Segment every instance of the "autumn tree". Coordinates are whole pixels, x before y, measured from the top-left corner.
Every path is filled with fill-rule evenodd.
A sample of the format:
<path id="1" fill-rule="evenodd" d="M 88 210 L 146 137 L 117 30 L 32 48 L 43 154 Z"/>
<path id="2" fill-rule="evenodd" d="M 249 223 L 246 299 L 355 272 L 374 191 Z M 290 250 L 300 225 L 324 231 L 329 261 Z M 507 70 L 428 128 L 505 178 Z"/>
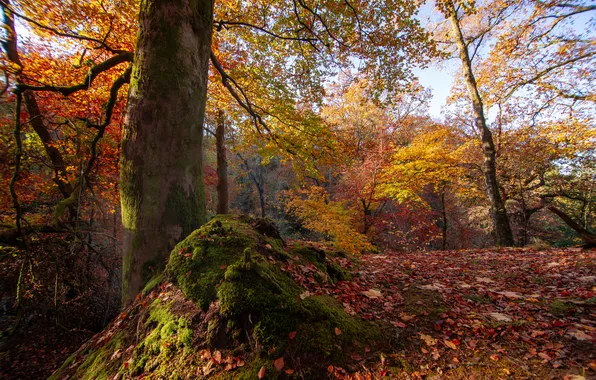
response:
<path id="1" fill-rule="evenodd" d="M 472 111 L 475 127 L 481 137 L 483 156 L 483 164 L 482 168 L 486 184 L 486 191 L 491 207 L 491 212 L 497 244 L 503 246 L 514 246 L 514 241 L 504 201 L 500 192 L 497 176 L 496 151 L 492 133 L 488 125 L 483 100 L 481 96 L 472 64 L 473 57 L 470 53 L 470 40 L 465 37 L 462 31 L 461 19 L 470 8 L 466 9 L 465 5 L 449 0 L 438 4 L 451 26 L 451 40 L 455 44 L 462 69 L 462 74 L 468 91 L 468 95 L 472 105 Z M 483 38 L 483 34 L 475 38 Z"/>
<path id="2" fill-rule="evenodd" d="M 137 278 L 142 272 L 158 265 L 177 238 L 196 226 L 204 216 L 199 165 L 184 163 L 192 158 L 200 159 L 196 146 L 200 141 L 202 91 L 171 89 L 175 77 L 171 67 L 185 66 L 184 83 L 203 89 L 203 79 L 198 78 L 198 70 L 207 70 L 204 60 L 191 52 L 204 52 L 207 25 L 213 20 L 216 33 L 209 57 L 219 79 L 259 136 L 289 155 L 305 158 L 313 155 L 311 142 L 317 129 L 312 115 L 320 98 L 321 79 L 339 69 L 349 67 L 356 56 L 379 83 L 396 84 L 407 77 L 408 69 L 401 53 L 424 61 L 424 53 L 433 50 L 425 42 L 425 33 L 413 17 L 417 9 L 415 4 L 390 0 L 376 6 L 374 13 L 365 2 L 333 4 L 297 1 L 290 7 L 262 3 L 247 5 L 224 2 L 214 9 L 210 4 L 146 2 L 140 4 L 140 31 L 131 78 L 130 101 L 122 145 L 121 170 L 121 197 L 125 230 L 125 288 L 125 297 L 131 297 L 143 280 Z M 133 47 L 125 45 L 134 35 L 135 25 L 123 23 L 110 2 L 86 7 L 49 1 L 40 4 L 20 3 L 22 19 L 44 38 L 49 36 L 61 43 L 68 41 L 74 47 L 64 53 L 65 58 L 75 52 L 83 57 L 93 48 L 107 56 L 106 63 L 97 64 L 79 90 L 93 90 L 92 82 L 103 70 L 116 67 L 116 57 L 126 57 L 122 62 L 131 61 Z M 180 119 L 191 101 L 197 101 L 199 111 L 188 112 L 188 126 L 175 136 L 146 135 L 145 130 L 152 124 L 156 132 L 178 111 Z M 165 86 L 158 98 L 176 103 L 176 107 L 152 108 L 149 104 L 157 102 L 157 94 L 153 92 L 158 85 Z M 173 23 L 168 15 L 170 11 L 185 21 L 166 31 L 154 22 Z M 38 87 L 64 95 L 72 94 L 53 84 Z M 154 252 L 149 252 L 147 237 L 161 240 Z M 85 21 L 93 18 L 106 20 L 97 28 Z M 127 4 L 125 14 L 136 12 L 135 3 Z M 178 50 L 190 48 L 188 55 L 178 57 Z M 166 211 L 165 205 L 173 202 L 179 205 Z M 174 101 L 176 90 L 185 100 Z M 55 9 L 62 9 L 64 14 L 54 17 Z M 159 66 L 163 72 L 156 77 L 145 72 L 157 73 Z M 174 180 L 186 169 L 186 178 Z M 165 173 L 168 162 L 172 162 L 172 168 Z M 202 37 L 201 43 L 189 40 Z M 396 30 L 403 38 L 395 39 Z M 141 154 L 160 151 L 164 154 Z M 156 230 L 158 224 L 163 222 L 163 228 Z"/>

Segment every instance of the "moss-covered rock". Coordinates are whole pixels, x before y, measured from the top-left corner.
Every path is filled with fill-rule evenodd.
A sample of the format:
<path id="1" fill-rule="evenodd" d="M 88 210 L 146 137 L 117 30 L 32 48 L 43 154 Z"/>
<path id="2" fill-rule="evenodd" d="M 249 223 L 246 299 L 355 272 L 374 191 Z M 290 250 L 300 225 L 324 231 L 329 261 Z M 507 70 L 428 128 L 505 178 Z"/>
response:
<path id="1" fill-rule="evenodd" d="M 328 364 L 345 364 L 350 352 L 371 345 L 380 335 L 375 324 L 348 315 L 334 298 L 326 295 L 313 295 L 298 284 L 291 268 L 306 268 L 323 281 L 335 282 L 349 279 L 349 274 L 338 265 L 330 261 L 326 252 L 306 245 L 287 247 L 269 221 L 255 220 L 244 217 L 220 216 L 192 233 L 173 250 L 163 277 L 157 276 L 148 283 L 139 299 L 106 329 L 75 354 L 54 374 L 54 378 L 128 378 L 143 375 L 148 378 L 194 378 L 207 375 L 219 377 L 254 378 L 262 365 L 269 369 L 268 379 L 282 375 L 271 367 L 273 358 L 284 357 L 287 366 L 308 377 L 323 373 Z"/>

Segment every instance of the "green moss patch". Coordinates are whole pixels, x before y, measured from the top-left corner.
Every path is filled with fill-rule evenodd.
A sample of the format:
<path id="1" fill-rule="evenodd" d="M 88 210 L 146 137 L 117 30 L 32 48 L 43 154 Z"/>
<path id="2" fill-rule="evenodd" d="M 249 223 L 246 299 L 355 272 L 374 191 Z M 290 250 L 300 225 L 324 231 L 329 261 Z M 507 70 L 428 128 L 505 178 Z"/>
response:
<path id="1" fill-rule="evenodd" d="M 341 304 L 329 295 L 309 293 L 295 281 L 296 270 L 306 268 L 323 282 L 335 282 L 349 279 L 349 274 L 332 261 L 328 253 L 305 245 L 288 248 L 269 221 L 231 216 L 219 216 L 191 234 L 173 249 L 165 273 L 151 279 L 136 302 L 124 312 L 101 334 L 76 354 L 53 376 L 58 379 L 68 374 L 77 378 L 113 378 L 117 373 L 123 378 L 142 376 L 149 378 L 194 378 L 208 375 L 218 378 L 255 378 L 262 365 L 267 368 L 267 378 L 275 378 L 286 373 L 275 370 L 272 365 L 274 359 L 284 357 L 287 368 L 294 368 L 297 374 L 310 378 L 325 375 L 328 364 L 343 365 L 349 362 L 350 353 L 364 350 L 364 346 L 373 347 L 382 337 L 376 324 L 346 314 Z"/>

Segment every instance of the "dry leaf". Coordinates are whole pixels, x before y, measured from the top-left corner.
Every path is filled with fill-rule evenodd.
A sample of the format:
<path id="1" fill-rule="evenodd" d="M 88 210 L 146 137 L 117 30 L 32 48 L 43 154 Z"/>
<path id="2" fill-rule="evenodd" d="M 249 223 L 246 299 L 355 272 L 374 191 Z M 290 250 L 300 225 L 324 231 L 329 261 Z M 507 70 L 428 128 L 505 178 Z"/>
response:
<path id="1" fill-rule="evenodd" d="M 369 289 L 371 290 L 363 291 L 362 290 L 362 294 L 366 295 L 369 298 L 374 299 L 382 297 L 382 293 L 379 290 L 375 289 Z"/>
<path id="2" fill-rule="evenodd" d="M 336 336 L 340 335 L 342 332 L 339 328 L 335 327 L 334 331 L 335 331 Z"/>
<path id="3" fill-rule="evenodd" d="M 283 357 L 280 357 L 274 361 L 274 366 L 278 371 L 282 370 L 285 365 Z"/>
<path id="4" fill-rule="evenodd" d="M 266 369 L 265 366 L 262 366 L 259 371 L 258 373 L 258 377 L 259 379 L 263 379 L 265 376 Z"/>

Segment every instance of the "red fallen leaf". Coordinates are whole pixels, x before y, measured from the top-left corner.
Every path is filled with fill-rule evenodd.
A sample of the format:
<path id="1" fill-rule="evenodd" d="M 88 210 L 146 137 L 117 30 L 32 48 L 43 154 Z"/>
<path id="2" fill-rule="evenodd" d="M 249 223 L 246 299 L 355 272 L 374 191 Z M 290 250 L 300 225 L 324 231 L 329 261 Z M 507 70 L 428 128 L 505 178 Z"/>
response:
<path id="1" fill-rule="evenodd" d="M 282 370 L 285 365 L 283 357 L 280 357 L 274 361 L 274 366 L 278 371 Z"/>
<path id="2" fill-rule="evenodd" d="M 265 376 L 266 369 L 265 366 L 262 366 L 259 371 L 258 373 L 258 377 L 259 379 L 263 379 Z"/>
<path id="3" fill-rule="evenodd" d="M 453 357 L 452 362 L 455 363 L 459 363 L 460 362 L 458 358 L 457 357 Z"/>
<path id="4" fill-rule="evenodd" d="M 227 363 L 227 364 L 225 368 L 226 371 L 230 371 L 236 368 L 236 364 L 232 363 Z"/>
<path id="5" fill-rule="evenodd" d="M 296 371 L 292 369 L 286 369 L 285 372 L 286 374 L 290 375 L 294 373 Z"/>
<path id="6" fill-rule="evenodd" d="M 353 353 L 350 355 L 351 359 L 352 359 L 356 361 L 361 361 L 362 359 L 363 358 L 359 355 L 355 353 Z"/>
<path id="7" fill-rule="evenodd" d="M 335 331 L 336 336 L 339 336 L 342 332 L 339 328 L 335 327 L 334 331 Z"/>
<path id="8" fill-rule="evenodd" d="M 332 373 L 334 369 L 335 368 L 331 365 L 330 364 L 327 368 L 328 372 Z"/>
<path id="9" fill-rule="evenodd" d="M 442 327 L 442 325 L 444 322 L 443 320 L 439 320 L 434 323 L 434 328 L 436 331 L 440 331 Z"/>
<path id="10" fill-rule="evenodd" d="M 297 334 L 297 332 L 295 331 L 293 331 L 288 334 L 288 338 L 291 340 L 295 338 Z"/>
<path id="11" fill-rule="evenodd" d="M 490 359 L 494 361 L 497 361 L 499 358 L 499 356 L 495 354 L 494 354 L 490 356 Z"/>
<path id="12" fill-rule="evenodd" d="M 127 314 L 127 312 L 123 312 L 120 314 L 120 318 L 122 319 L 126 318 Z"/>
<path id="13" fill-rule="evenodd" d="M 427 354 L 429 351 L 422 347 L 421 350 L 422 353 Z"/>
<path id="14" fill-rule="evenodd" d="M 450 348 L 454 350 L 458 349 L 457 348 L 457 347 L 452 341 L 445 339 L 444 342 L 445 345 Z"/>
<path id="15" fill-rule="evenodd" d="M 393 326 L 401 328 L 405 328 L 406 326 L 406 324 L 398 321 L 396 322 L 392 321 L 390 322 Z"/>
<path id="16" fill-rule="evenodd" d="M 385 370 L 381 370 L 379 373 L 380 378 L 381 377 L 385 377 L 388 373 L 388 370 L 384 369 Z"/>

